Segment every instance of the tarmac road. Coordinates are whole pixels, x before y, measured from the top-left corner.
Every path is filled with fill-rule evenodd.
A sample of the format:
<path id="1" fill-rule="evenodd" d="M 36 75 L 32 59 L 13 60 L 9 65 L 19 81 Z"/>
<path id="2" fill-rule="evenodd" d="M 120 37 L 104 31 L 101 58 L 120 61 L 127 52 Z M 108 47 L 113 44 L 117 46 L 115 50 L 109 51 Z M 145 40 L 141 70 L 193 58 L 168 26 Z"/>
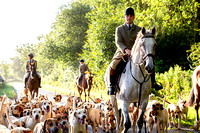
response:
<path id="1" fill-rule="evenodd" d="M 192 130 L 194 129 L 191 129 L 183 127 L 179 130 L 178 129 L 174 129 L 168 130 L 168 133 L 197 133 L 199 132 Z M 17 96 L 17 98 L 21 95 L 19 94 L 23 92 L 23 90 L 24 84 L 22 83 L 17 83 L 13 85 L 15 92 Z M 54 92 L 49 91 L 45 90 L 44 90 L 40 88 L 39 90 L 39 94 L 41 94 L 46 95 L 47 93 L 48 99 L 52 100 L 50 99 L 53 99 L 54 93 Z M 89 133 L 92 133 L 92 129 L 90 125 L 89 124 L 88 130 L 89 128 Z M 130 128 L 128 131 L 128 133 L 133 133 L 133 128 Z M 63 96 L 62 100 L 64 101 L 67 97 L 65 96 Z M 153 133 L 157 133 L 155 127 L 153 130 Z M 100 127 L 100 133 L 104 133 L 103 130 L 102 131 Z M 145 133 L 144 128 L 142 129 L 142 133 Z M 135 131 L 137 131 L 136 128 Z"/>

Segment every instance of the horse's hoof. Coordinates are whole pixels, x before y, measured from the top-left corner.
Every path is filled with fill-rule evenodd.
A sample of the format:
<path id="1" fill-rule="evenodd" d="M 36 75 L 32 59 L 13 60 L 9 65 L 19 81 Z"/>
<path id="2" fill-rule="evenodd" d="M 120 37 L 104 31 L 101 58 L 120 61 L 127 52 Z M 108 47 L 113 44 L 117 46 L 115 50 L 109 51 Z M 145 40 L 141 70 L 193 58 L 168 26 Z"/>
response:
<path id="1" fill-rule="evenodd" d="M 198 124 L 194 124 L 193 128 L 196 132 L 197 130 L 198 132 L 199 126 Z"/>

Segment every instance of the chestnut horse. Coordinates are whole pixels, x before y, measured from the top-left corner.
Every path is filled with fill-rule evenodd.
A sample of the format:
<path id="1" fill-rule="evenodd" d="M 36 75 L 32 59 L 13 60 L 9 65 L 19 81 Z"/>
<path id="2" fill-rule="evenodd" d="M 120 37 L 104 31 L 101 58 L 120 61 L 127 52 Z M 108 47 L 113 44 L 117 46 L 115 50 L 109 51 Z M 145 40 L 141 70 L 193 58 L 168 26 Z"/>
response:
<path id="1" fill-rule="evenodd" d="M 81 81 L 80 79 L 80 83 L 79 80 L 79 78 L 76 79 L 76 85 L 79 93 L 79 97 L 81 97 L 83 90 L 85 94 L 85 101 L 86 103 L 86 98 L 88 95 L 88 102 L 89 100 L 90 92 L 92 83 L 92 79 L 93 77 L 91 73 L 87 71 L 83 74 Z M 86 89 L 88 89 L 88 94 L 86 94 Z"/>
<path id="2" fill-rule="evenodd" d="M 198 113 L 200 98 L 200 66 L 198 66 L 194 71 L 192 77 L 192 89 L 189 96 L 188 100 L 189 101 L 185 104 L 189 106 L 193 106 L 194 103 L 195 108 L 194 106 L 196 113 L 196 123 L 194 125 L 194 129 L 197 130 L 199 129 L 199 122 L 200 124 L 199 119 Z"/>
<path id="3" fill-rule="evenodd" d="M 38 97 L 39 82 L 36 70 L 35 63 L 34 61 L 32 64 L 31 60 L 29 64 L 30 70 L 30 74 L 28 80 L 28 87 L 32 100 L 34 97 L 36 92 L 36 97 Z"/>

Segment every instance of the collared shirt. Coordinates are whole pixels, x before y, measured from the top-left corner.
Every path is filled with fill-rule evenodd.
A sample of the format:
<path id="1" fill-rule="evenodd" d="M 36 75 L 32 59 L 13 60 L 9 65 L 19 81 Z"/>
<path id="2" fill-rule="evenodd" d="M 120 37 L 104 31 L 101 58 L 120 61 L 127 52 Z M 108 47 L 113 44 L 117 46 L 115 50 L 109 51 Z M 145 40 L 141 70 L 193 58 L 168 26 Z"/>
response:
<path id="1" fill-rule="evenodd" d="M 125 23 L 128 28 L 129 28 L 129 24 Z M 130 27 L 132 27 L 133 23 L 131 25 L 130 23 Z"/>

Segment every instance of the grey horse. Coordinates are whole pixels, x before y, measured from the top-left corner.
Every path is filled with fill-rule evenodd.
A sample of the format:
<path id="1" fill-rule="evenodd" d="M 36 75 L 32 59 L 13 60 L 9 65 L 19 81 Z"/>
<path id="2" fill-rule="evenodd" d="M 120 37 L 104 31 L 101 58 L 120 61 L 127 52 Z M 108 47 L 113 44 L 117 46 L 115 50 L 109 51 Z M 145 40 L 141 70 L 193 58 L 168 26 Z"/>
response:
<path id="1" fill-rule="evenodd" d="M 130 104 L 130 103 L 134 103 L 137 102 L 139 106 L 140 111 L 139 112 L 138 121 L 137 119 L 138 132 L 140 133 L 143 125 L 143 116 L 149 99 L 149 95 L 151 91 L 151 79 L 150 75 L 153 71 L 155 66 L 154 65 L 153 56 L 154 58 L 155 53 L 155 49 L 156 43 L 154 35 L 155 35 L 155 27 L 151 30 L 147 30 L 143 27 L 141 31 L 139 32 L 138 33 L 135 43 L 132 49 L 131 55 L 127 64 L 125 68 L 126 70 L 121 76 L 119 83 L 120 92 L 119 90 L 117 90 L 116 95 L 110 95 L 110 99 L 113 105 L 116 118 L 116 131 L 122 133 L 120 132 L 126 133 L 131 126 L 131 124 L 128 112 L 128 108 Z M 108 75 L 109 65 L 108 67 L 105 76 L 104 80 L 107 87 L 108 88 L 109 87 L 108 82 Z M 120 108 L 122 112 L 121 117 L 121 126 L 119 123 L 119 110 Z"/>

